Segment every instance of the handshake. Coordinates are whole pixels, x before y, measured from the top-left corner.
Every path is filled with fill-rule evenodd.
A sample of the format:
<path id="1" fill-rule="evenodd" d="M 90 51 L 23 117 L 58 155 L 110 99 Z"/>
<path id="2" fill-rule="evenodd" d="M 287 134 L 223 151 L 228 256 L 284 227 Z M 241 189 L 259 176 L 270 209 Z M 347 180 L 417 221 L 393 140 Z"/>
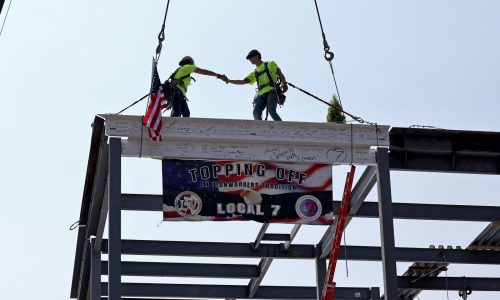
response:
<path id="1" fill-rule="evenodd" d="M 219 79 L 223 81 L 227 84 L 229 83 L 229 81 L 228 77 L 224 74 L 218 74 L 216 75 L 217 79 Z"/>

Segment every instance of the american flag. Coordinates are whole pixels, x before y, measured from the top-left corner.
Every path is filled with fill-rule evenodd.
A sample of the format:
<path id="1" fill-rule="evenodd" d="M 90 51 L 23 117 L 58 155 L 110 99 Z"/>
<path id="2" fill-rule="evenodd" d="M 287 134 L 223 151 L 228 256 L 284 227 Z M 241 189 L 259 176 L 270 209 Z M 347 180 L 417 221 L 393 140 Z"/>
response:
<path id="1" fill-rule="evenodd" d="M 156 61 L 153 61 L 153 70 L 151 87 L 150 94 L 150 101 L 145 115 L 143 121 L 143 125 L 148 128 L 148 134 L 150 138 L 154 141 L 161 141 L 162 115 L 162 109 L 168 108 L 167 103 L 166 95 L 164 94 L 163 87 L 161 83 L 157 69 Z"/>

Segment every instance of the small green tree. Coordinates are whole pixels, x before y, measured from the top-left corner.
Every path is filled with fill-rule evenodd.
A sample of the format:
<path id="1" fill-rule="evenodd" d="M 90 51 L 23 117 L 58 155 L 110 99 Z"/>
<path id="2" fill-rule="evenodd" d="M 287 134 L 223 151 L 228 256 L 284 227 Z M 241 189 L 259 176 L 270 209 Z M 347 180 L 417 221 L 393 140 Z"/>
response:
<path id="1" fill-rule="evenodd" d="M 336 95 L 335 94 L 330 102 L 331 106 L 328 108 L 327 117 L 326 115 L 327 122 L 340 122 L 345 123 L 346 119 L 344 114 L 343 114 L 341 110 L 343 110 L 341 105 Z"/>

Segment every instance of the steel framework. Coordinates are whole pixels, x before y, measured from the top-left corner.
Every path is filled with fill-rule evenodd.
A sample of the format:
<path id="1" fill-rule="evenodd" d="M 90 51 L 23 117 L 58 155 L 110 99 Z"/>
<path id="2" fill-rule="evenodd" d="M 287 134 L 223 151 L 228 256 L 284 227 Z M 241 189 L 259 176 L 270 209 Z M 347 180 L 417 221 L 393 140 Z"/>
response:
<path id="1" fill-rule="evenodd" d="M 105 120 L 98 115 L 94 121 L 86 178 L 81 209 L 70 298 L 80 299 L 169 299 L 177 297 L 194 298 L 320 299 L 322 287 L 326 273 L 327 258 L 333 237 L 332 228 L 328 228 L 318 244 L 305 245 L 292 243 L 301 226 L 296 224 L 289 234 L 267 233 L 269 224 L 263 224 L 255 240 L 247 243 L 194 242 L 131 240 L 122 239 L 121 214 L 122 210 L 143 211 L 162 211 L 162 195 L 123 194 L 121 186 L 121 157 L 135 152 L 132 148 L 124 149 L 123 145 L 135 144 L 132 138 L 126 142 L 117 134 L 116 117 Z M 500 291 L 500 278 L 446 278 L 436 277 L 442 268 L 454 264 L 500 264 L 500 207 L 396 203 L 392 203 L 390 170 L 472 173 L 500 175 L 500 133 L 394 128 L 389 133 L 390 144 L 382 144 L 376 127 L 376 139 L 370 146 L 376 146 L 374 150 L 364 149 L 362 145 L 357 145 L 358 155 L 352 149 L 353 126 L 342 125 L 334 130 L 351 131 L 351 140 L 341 145 L 350 155 L 345 156 L 344 164 L 359 158 L 360 163 L 368 165 L 354 187 L 346 227 L 352 217 L 379 218 L 381 241 L 381 247 L 348 246 L 349 260 L 381 261 L 383 267 L 384 299 L 413 299 L 421 290 L 460 289 L 466 287 L 476 291 Z M 395 247 L 393 219 L 481 221 L 493 221 L 472 243 L 467 249 L 413 248 Z M 261 286 L 261 282 L 274 259 L 311 259 L 316 263 L 316 286 Z M 121 254 L 168 256 L 261 258 L 259 264 L 170 263 L 122 261 Z M 160 276 L 175 277 L 237 278 L 250 280 L 247 285 L 215 285 L 128 283 L 121 280 L 123 275 L 150 277 Z M 336 287 L 336 299 L 381 299 L 379 287 L 358 288 Z M 396 261 L 417 262 L 402 276 L 397 276 Z M 376 183 L 378 190 L 378 203 L 363 202 Z M 321 140 L 311 136 L 309 142 L 314 143 L 314 151 L 325 146 Z M 164 155 L 168 152 L 156 151 L 148 145 L 149 156 Z M 185 142 L 192 138 L 178 133 L 176 138 Z M 207 143 L 203 137 L 199 130 L 196 143 Z M 103 239 L 104 229 L 108 225 L 108 239 Z M 123 117 L 121 125 L 131 121 L 131 117 Z M 108 282 L 101 282 L 101 275 L 108 275 Z M 261 241 L 277 241 L 277 244 L 266 244 Z M 223 124 L 220 120 L 215 120 L 214 127 Z M 256 128 L 261 125 L 257 123 L 247 123 Z M 238 138 L 244 141 L 244 134 L 240 132 Z M 211 120 L 200 121 L 195 120 L 196 125 Z M 343 260 L 344 248 L 338 257 Z M 432 272 L 417 273 L 430 268 Z M 103 254 L 107 254 L 107 261 L 102 259 Z M 283 122 L 280 126 L 286 127 L 288 122 Z M 338 200 L 334 204 L 338 213 Z M 299 129 L 300 124 L 290 124 Z M 443 255 L 447 261 L 443 265 Z M 199 125 L 196 130 L 204 129 Z"/>

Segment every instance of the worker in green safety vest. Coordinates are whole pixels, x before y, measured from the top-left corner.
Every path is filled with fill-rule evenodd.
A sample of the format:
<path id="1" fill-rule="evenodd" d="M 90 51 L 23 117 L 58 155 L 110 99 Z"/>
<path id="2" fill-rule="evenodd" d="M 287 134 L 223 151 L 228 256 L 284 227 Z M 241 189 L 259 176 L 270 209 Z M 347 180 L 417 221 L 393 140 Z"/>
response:
<path id="1" fill-rule="evenodd" d="M 169 91 L 167 98 L 171 100 L 172 108 L 171 117 L 190 117 L 190 111 L 187 102 L 186 94 L 187 88 L 191 83 L 191 79 L 193 79 L 190 75 L 193 73 L 209 76 L 213 76 L 226 82 L 228 78 L 224 75 L 216 73 L 212 71 L 200 68 L 196 66 L 193 58 L 189 56 L 186 56 L 180 60 L 179 65 L 180 67 L 175 70 L 170 77 L 170 82 Z"/>
<path id="2" fill-rule="evenodd" d="M 281 117 L 277 114 L 276 110 L 279 98 L 279 93 L 285 93 L 288 89 L 286 79 L 280 69 L 274 61 L 263 62 L 261 54 L 258 50 L 251 50 L 245 58 L 257 67 L 254 72 L 250 73 L 245 79 L 239 80 L 232 80 L 228 79 L 226 82 L 238 85 L 250 84 L 257 83 L 258 92 L 254 100 L 254 105 L 253 114 L 254 120 L 262 120 L 262 113 L 267 106 L 268 111 L 274 121 L 282 121 Z M 281 88 L 278 84 L 278 77 L 281 82 Z"/>

